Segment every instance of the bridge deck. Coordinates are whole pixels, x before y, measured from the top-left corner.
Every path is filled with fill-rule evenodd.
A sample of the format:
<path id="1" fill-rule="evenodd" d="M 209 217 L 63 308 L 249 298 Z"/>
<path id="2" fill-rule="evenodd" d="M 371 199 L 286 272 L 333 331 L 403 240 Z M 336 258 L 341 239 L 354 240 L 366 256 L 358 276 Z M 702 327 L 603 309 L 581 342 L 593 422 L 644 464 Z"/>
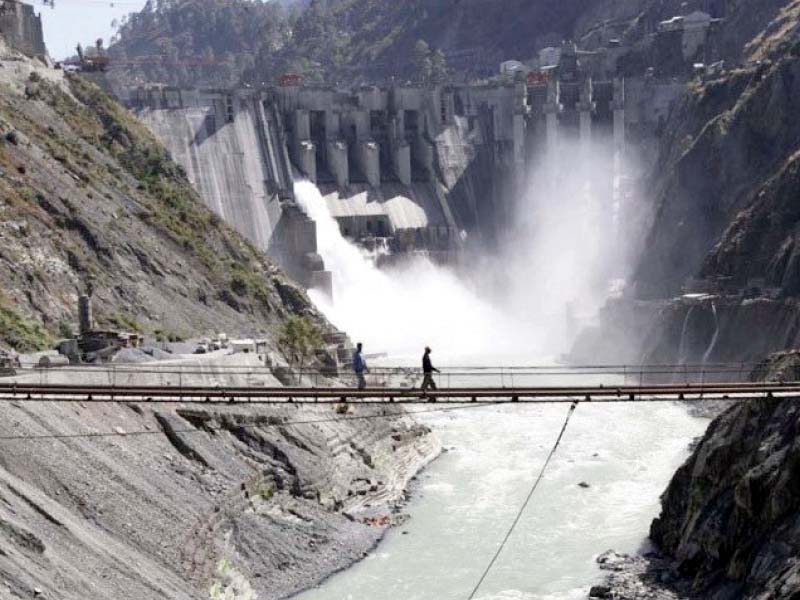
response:
<path id="1" fill-rule="evenodd" d="M 530 403 L 586 401 L 597 402 L 617 402 L 670 400 L 735 399 L 764 396 L 800 396 L 800 382 L 783 383 L 725 383 L 600 386 L 500 387 L 451 387 L 425 392 L 411 388 L 369 388 L 362 390 L 340 387 L 265 387 L 183 386 L 87 385 L 8 383 L 0 383 L 0 401 L 22 400 L 33 401 L 68 401 L 182 403 L 188 402 L 219 403 L 333 403 L 345 401 L 353 403 L 417 403 L 440 402 L 461 403 L 468 402 L 505 403 L 511 402 Z"/>

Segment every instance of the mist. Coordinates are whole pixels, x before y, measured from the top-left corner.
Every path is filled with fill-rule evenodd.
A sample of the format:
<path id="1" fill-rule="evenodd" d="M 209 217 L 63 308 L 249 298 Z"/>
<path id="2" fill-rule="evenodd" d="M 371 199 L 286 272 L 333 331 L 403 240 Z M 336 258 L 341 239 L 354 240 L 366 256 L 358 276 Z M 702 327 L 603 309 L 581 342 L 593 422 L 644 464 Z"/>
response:
<path id="1" fill-rule="evenodd" d="M 570 348 L 581 326 L 588 324 L 612 292 L 620 288 L 630 269 L 624 258 L 632 253 L 619 240 L 634 240 L 624 232 L 624 203 L 615 202 L 613 163 L 609 144 L 589 145 L 562 139 L 557 152 L 530 166 L 519 196 L 513 199 L 510 222 L 499 226 L 503 237 L 495 250 L 471 247 L 468 277 L 416 255 L 399 264 L 379 270 L 363 250 L 342 236 L 317 187 L 305 180 L 294 184 L 298 202 L 317 224 L 319 251 L 333 275 L 333 298 L 312 289 L 310 293 L 314 302 L 334 324 L 365 345 L 366 353 L 387 353 L 394 363 L 415 360 L 426 344 L 434 347 L 434 357 L 442 364 L 520 364 L 551 363 Z"/>
<path id="2" fill-rule="evenodd" d="M 306 212 L 317 224 L 318 246 L 328 268 L 333 274 L 333 299 L 315 289 L 310 291 L 311 298 L 334 324 L 349 334 L 353 340 L 363 342 L 367 353 L 388 353 L 394 359 L 402 361 L 416 358 L 426 344 L 432 346 L 436 354 L 447 358 L 450 363 L 457 358 L 463 360 L 486 354 L 493 344 L 511 331 L 513 323 L 501 308 L 492 305 L 450 270 L 434 264 L 426 258 L 414 257 L 398 266 L 383 270 L 378 269 L 366 253 L 342 236 L 337 223 L 330 215 L 324 200 L 316 186 L 306 180 L 295 183 L 296 198 Z"/>

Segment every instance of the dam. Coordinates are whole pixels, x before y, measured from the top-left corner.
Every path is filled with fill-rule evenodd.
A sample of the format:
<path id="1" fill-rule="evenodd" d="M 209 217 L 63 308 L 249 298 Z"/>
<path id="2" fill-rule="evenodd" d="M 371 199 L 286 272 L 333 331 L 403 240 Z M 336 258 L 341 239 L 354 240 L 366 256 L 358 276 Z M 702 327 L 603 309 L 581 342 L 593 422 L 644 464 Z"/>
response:
<path id="1" fill-rule="evenodd" d="M 568 169 L 573 160 L 571 146 L 562 147 L 562 140 L 576 140 L 583 147 L 593 144 L 606 150 L 594 158 L 603 164 L 594 170 L 592 187 L 610 209 L 626 201 L 629 151 L 645 162 L 653 158 L 658 128 L 683 86 L 650 78 L 598 79 L 580 71 L 568 52 L 563 52 L 560 66 L 550 75 L 490 84 L 365 86 L 353 88 L 306 86 L 291 77 L 277 85 L 259 89 L 211 90 L 149 86 L 118 93 L 165 144 L 208 206 L 257 246 L 275 258 L 306 287 L 330 289 L 330 276 L 318 251 L 315 226 L 297 206 L 292 180 L 299 176 L 317 185 L 344 236 L 369 249 L 383 248 L 391 256 L 420 252 L 439 263 L 455 263 L 470 242 L 495 244 L 513 215 L 512 199 L 532 184 L 527 174 L 549 155 Z"/>

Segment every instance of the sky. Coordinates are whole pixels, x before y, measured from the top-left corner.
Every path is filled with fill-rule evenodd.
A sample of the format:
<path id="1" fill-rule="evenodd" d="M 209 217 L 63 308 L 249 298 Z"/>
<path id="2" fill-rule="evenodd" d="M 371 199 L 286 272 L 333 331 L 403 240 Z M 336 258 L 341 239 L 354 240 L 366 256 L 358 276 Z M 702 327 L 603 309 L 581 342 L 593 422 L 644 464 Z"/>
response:
<path id="1" fill-rule="evenodd" d="M 44 6 L 40 0 L 34 1 L 28 0 L 42 16 L 45 43 L 51 56 L 58 61 L 74 54 L 77 43 L 92 45 L 97 38 L 109 39 L 114 31 L 111 25 L 112 21 L 132 12 L 140 10 L 145 5 L 145 0 L 55 0 L 55 7 Z"/>

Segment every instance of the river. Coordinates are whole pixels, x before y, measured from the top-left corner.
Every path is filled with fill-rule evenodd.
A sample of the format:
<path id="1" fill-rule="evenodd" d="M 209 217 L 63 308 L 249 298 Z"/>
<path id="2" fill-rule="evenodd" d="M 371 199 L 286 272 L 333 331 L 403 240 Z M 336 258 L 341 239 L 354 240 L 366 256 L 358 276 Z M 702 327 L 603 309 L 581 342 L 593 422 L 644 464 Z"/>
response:
<path id="1" fill-rule="evenodd" d="M 688 443 L 703 432 L 708 421 L 690 417 L 684 407 L 674 404 L 580 405 L 542 482 L 507 545 L 476 598 L 500 600 L 560 600 L 586 598 L 589 587 L 601 577 L 595 557 L 608 549 L 631 553 L 643 548 L 650 521 L 658 514 L 658 497 L 688 452 Z M 407 513 L 412 517 L 404 526 L 390 530 L 382 544 L 365 560 L 326 582 L 323 586 L 300 595 L 299 600 L 466 600 L 513 520 L 556 437 L 568 410 L 566 406 L 505 406 L 426 416 L 426 420 L 450 449 L 422 475 Z"/>

